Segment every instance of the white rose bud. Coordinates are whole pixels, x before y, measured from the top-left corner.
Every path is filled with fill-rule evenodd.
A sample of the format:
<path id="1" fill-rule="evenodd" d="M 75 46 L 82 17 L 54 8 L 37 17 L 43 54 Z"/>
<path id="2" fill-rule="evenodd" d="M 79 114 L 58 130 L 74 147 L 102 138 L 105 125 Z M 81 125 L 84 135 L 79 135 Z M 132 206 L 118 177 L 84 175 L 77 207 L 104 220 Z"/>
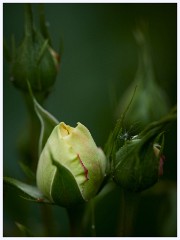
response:
<path id="1" fill-rule="evenodd" d="M 37 185 L 44 195 L 56 204 L 66 207 L 83 201 L 87 201 L 96 195 L 105 176 L 106 164 L 106 159 L 105 155 L 101 149 L 97 147 L 88 129 L 80 123 L 78 123 L 76 128 L 71 127 L 62 122 L 56 126 L 49 137 L 40 157 L 37 169 Z"/>

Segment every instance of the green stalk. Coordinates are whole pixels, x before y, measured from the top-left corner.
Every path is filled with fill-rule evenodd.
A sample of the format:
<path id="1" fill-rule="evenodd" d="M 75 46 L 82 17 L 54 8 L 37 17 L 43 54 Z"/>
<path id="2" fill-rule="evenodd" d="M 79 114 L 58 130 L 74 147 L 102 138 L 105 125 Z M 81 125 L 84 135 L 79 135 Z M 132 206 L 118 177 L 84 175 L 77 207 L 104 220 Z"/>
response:
<path id="1" fill-rule="evenodd" d="M 82 232 L 83 228 L 82 230 L 83 217 L 85 208 L 85 204 L 80 204 L 82 205 L 77 205 L 73 207 L 67 208 L 67 213 L 69 218 L 70 230 L 70 237 L 81 237 L 83 233 Z"/>
<path id="2" fill-rule="evenodd" d="M 134 193 L 126 192 L 124 189 L 122 192 L 122 197 L 121 201 L 120 218 L 118 231 L 117 235 L 123 237 L 132 237 L 133 235 L 133 231 L 135 215 L 137 205 L 138 201 L 138 194 Z"/>
<path id="3" fill-rule="evenodd" d="M 55 231 L 53 217 L 52 210 L 51 206 L 43 204 L 43 205 L 39 207 L 41 207 L 41 211 L 42 217 L 44 228 L 44 236 L 49 237 L 54 237 L 55 235 Z"/>
<path id="4" fill-rule="evenodd" d="M 29 158 L 28 159 L 28 165 L 32 170 L 35 174 L 39 157 L 39 151 L 38 151 L 40 131 L 40 122 L 34 109 L 34 105 L 32 100 L 29 94 L 24 94 L 24 97 L 26 105 L 28 112 L 29 127 L 28 128 L 29 132 L 28 139 L 28 148 L 27 150 Z M 44 228 L 44 234 L 46 237 L 50 237 L 54 236 L 54 229 L 52 209 L 51 206 L 41 204 L 40 209 L 41 207 L 41 212 L 42 220 Z M 42 104 L 44 100 L 44 96 L 39 94 L 37 97 L 39 103 Z"/>
<path id="5" fill-rule="evenodd" d="M 103 198 L 108 194 L 115 189 L 116 185 L 111 179 L 112 178 L 108 178 L 104 185 L 100 191 L 97 196 L 90 200 L 86 205 L 86 206 L 83 217 L 82 224 L 82 228 L 85 233 L 90 231 L 91 237 L 96 237 L 97 235 L 96 228 L 95 215 L 96 205 L 101 201 L 103 201 Z"/>
<path id="6" fill-rule="evenodd" d="M 93 198 L 90 202 L 91 208 L 91 233 L 92 237 L 96 237 L 96 231 L 95 216 L 95 202 Z"/>
<path id="7" fill-rule="evenodd" d="M 28 94 L 24 94 L 24 97 L 26 105 L 28 112 L 28 121 L 29 119 L 28 126 L 29 133 L 28 138 L 28 150 L 27 148 L 29 158 L 28 163 L 31 169 L 35 172 L 36 170 L 38 159 L 38 149 L 40 130 L 40 123 L 38 118 L 35 112 L 33 103 L 29 95 Z"/>

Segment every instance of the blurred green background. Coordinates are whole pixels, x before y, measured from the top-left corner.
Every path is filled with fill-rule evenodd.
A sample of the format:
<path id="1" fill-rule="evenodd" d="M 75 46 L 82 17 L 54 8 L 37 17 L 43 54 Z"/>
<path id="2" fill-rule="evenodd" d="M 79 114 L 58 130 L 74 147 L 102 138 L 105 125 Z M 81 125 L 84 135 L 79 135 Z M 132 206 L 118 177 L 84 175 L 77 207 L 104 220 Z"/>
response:
<path id="1" fill-rule="evenodd" d="M 58 3 L 56 4 L 45 4 L 46 18 L 49 23 L 49 30 L 52 37 L 54 49 L 58 50 L 62 42 L 64 50 L 59 74 L 52 92 L 44 105 L 57 119 L 73 126 L 79 121 L 88 127 L 97 144 L 103 148 L 110 131 L 113 127 L 116 120 L 114 116 L 116 102 L 133 80 L 136 72 L 138 60 L 138 49 L 132 32 L 138 21 L 143 19 L 148 22 L 152 51 L 152 57 L 157 81 L 167 93 L 171 107 L 177 103 L 177 4 L 162 4 L 131 4 L 116 3 L 92 4 L 87 3 L 81 4 L 70 4 Z M 144 193 L 139 200 L 133 234 L 135 236 L 176 236 L 176 194 L 177 162 L 177 134 L 176 124 L 173 124 L 166 135 L 165 144 L 165 154 L 166 158 L 163 177 L 157 185 Z M 3 123 L 4 131 L 3 142 L 4 162 L 3 166 L 4 176 L 10 176 L 22 180 L 26 179 L 18 165 L 19 155 L 17 149 L 18 143 L 27 126 L 28 114 L 21 93 L 11 83 L 9 79 L 9 65 L 4 59 L 3 78 Z M 4 207 L 4 236 L 22 236 L 14 222 L 24 223 L 37 236 L 44 235 L 41 206 L 19 198 L 14 189 L 5 190 Z M 105 198 L 96 208 L 96 214 L 97 236 L 118 236 L 119 226 L 119 216 L 121 212 L 120 195 L 121 189 L 117 189 Z M 8 45 L 11 45 L 11 38 L 13 33 L 18 44 L 22 38 L 24 19 L 24 13 L 23 4 L 3 3 L 3 33 Z M 54 219 L 54 236 L 68 236 L 69 224 L 65 209 L 60 207 L 52 207 Z M 37 18 L 37 11 L 36 4 L 32 4 L 34 12 Z"/>

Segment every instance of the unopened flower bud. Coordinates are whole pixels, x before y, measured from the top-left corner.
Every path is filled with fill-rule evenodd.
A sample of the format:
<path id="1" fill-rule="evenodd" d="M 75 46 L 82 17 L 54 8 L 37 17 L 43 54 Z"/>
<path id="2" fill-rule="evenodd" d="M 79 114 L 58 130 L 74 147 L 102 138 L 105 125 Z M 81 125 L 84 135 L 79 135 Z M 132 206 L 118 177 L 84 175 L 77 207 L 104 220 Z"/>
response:
<path id="1" fill-rule="evenodd" d="M 48 92 L 53 85 L 55 81 L 57 75 L 59 63 L 59 57 L 58 56 L 49 44 L 48 40 L 43 37 L 39 30 L 36 30 L 33 25 L 31 6 L 28 4 L 25 9 L 25 32 L 24 37 L 21 43 L 17 49 L 14 49 L 14 54 L 12 57 L 11 78 L 15 86 L 20 89 L 24 91 L 28 91 L 27 82 L 29 82 L 34 92 Z"/>
<path id="2" fill-rule="evenodd" d="M 67 207 L 80 202 L 89 200 L 97 194 L 105 175 L 106 165 L 106 159 L 105 155 L 101 149 L 97 147 L 88 129 L 80 123 L 74 128 L 62 122 L 56 126 L 49 137 L 40 157 L 37 169 L 37 186 L 48 199 L 56 204 Z"/>
<path id="3" fill-rule="evenodd" d="M 155 184 L 158 180 L 160 175 L 162 175 L 163 171 L 162 164 L 164 159 L 163 159 L 161 147 L 158 143 L 150 142 L 143 143 L 143 139 L 136 138 L 126 142 L 124 146 L 120 148 L 116 155 L 114 171 L 113 176 L 114 174 L 114 181 L 125 189 L 131 191 L 135 192 L 142 191 L 150 187 Z"/>
<path id="4" fill-rule="evenodd" d="M 147 29 L 141 26 L 142 27 L 137 28 L 135 32 L 135 36 L 139 49 L 139 58 L 137 72 L 134 80 L 125 92 L 121 99 L 120 98 L 119 104 L 117 110 L 117 116 L 119 117 L 125 110 L 129 103 L 135 90 L 135 94 L 126 116 L 126 121 L 130 124 L 136 122 L 140 123 L 142 128 L 151 122 L 159 119 L 168 113 L 169 109 L 169 105 L 168 101 L 167 96 L 163 90 L 156 81 L 154 71 L 153 64 L 151 56 L 151 51 L 148 39 L 147 33 Z"/>

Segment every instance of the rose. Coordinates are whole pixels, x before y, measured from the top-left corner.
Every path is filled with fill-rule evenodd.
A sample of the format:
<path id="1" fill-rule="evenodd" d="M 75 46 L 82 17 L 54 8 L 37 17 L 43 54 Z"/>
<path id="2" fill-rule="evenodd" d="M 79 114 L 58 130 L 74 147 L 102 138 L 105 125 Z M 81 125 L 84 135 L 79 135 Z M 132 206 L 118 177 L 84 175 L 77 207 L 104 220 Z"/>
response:
<path id="1" fill-rule="evenodd" d="M 83 201 L 87 201 L 96 195 L 100 187 L 105 175 L 106 165 L 106 158 L 102 150 L 97 147 L 88 129 L 82 124 L 78 123 L 76 128 L 71 127 L 62 122 L 56 126 L 49 137 L 45 146 L 40 156 L 37 169 L 37 185 L 44 195 L 51 200 L 51 201 L 63 206 L 68 206 Z"/>
<path id="2" fill-rule="evenodd" d="M 58 72 L 60 61 L 60 57 L 54 50 L 50 44 L 50 39 L 44 37 L 40 30 L 39 30 L 34 27 L 32 10 L 30 4 L 25 4 L 25 29 L 23 38 L 19 46 L 14 49 L 11 61 L 11 80 L 15 86 L 23 91 L 28 91 L 27 81 L 29 82 L 34 93 L 35 92 L 48 93 L 52 87 L 55 82 L 56 77 Z"/>
<path id="3" fill-rule="evenodd" d="M 147 141 L 143 138 L 139 138 L 137 136 L 133 139 L 128 141 L 117 151 L 115 160 L 113 173 L 114 181 L 120 186 L 129 191 L 136 192 L 142 191 L 149 188 L 157 182 L 159 178 L 163 173 L 163 167 L 164 157 L 162 154 L 162 147 L 156 142 L 156 138 L 153 142 L 152 140 Z"/>

